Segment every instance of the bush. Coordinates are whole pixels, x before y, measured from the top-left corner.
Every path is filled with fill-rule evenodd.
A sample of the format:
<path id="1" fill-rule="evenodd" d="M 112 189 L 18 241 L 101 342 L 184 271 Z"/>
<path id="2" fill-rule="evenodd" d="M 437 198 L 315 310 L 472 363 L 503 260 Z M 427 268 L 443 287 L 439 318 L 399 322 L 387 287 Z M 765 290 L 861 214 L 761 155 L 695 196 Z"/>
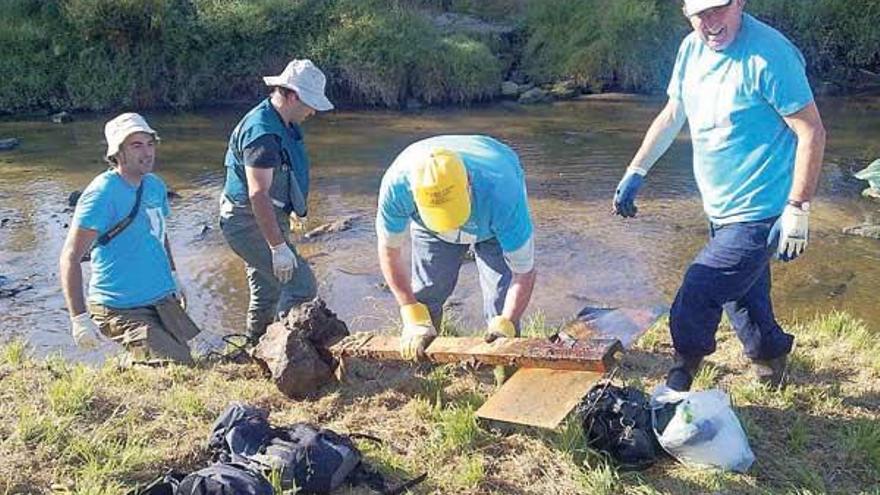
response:
<path id="1" fill-rule="evenodd" d="M 618 0 L 610 3 L 596 0 L 550 0 L 531 4 L 527 14 L 526 26 L 528 38 L 523 55 L 523 68 L 534 81 L 543 82 L 564 78 L 573 78 L 596 89 L 611 88 L 638 91 L 656 91 L 664 88 L 672 68 L 678 43 L 684 35 L 685 27 L 676 4 L 662 0 Z"/>
<path id="2" fill-rule="evenodd" d="M 413 97 L 428 103 L 465 103 L 492 98 L 511 67 L 538 84 L 571 78 L 593 88 L 652 92 L 664 90 L 679 42 L 688 30 L 677 1 L 661 0 L 227 0 L 0 0 L 0 71 L 5 77 L 0 89 L 0 113 L 37 109 L 102 110 L 114 108 L 189 107 L 233 100 L 251 100 L 267 92 L 259 76 L 279 72 L 292 57 L 311 57 L 329 76 L 331 97 L 336 101 L 396 107 Z M 846 88 L 871 79 L 880 87 L 880 3 L 875 0 L 751 0 L 746 9 L 787 34 L 803 50 L 811 77 Z M 448 11 L 465 13 L 517 26 L 515 33 L 471 32 L 441 32 L 429 16 Z"/>

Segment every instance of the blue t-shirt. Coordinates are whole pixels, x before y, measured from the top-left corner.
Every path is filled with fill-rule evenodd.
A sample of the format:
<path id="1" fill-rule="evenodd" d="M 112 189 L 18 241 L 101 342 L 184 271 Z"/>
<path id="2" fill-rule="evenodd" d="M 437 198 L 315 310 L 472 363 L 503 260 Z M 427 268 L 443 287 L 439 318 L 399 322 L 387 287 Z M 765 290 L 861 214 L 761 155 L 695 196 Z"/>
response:
<path id="1" fill-rule="evenodd" d="M 89 301 L 110 307 L 123 309 L 149 305 L 174 292 L 175 286 L 167 253 L 164 246 L 166 218 L 170 213 L 165 183 L 155 174 L 148 174 L 143 177 L 143 190 L 139 211 L 129 226 L 106 244 L 96 246 L 91 253 L 91 276 L 89 286 Z M 95 178 L 84 191 L 77 204 L 72 227 L 95 230 L 100 236 L 128 216 L 134 206 L 137 188 L 126 181 L 115 171 L 108 170 Z"/>
<path id="2" fill-rule="evenodd" d="M 799 50 L 778 31 L 747 14 L 743 14 L 741 31 L 731 45 L 722 51 L 711 50 L 693 31 L 681 44 L 668 90 L 669 97 L 683 101 L 692 138 L 694 174 L 703 199 L 704 210 L 713 222 L 719 224 L 760 220 L 779 215 L 784 208 L 792 183 L 797 137 L 781 118 L 801 110 L 814 100 L 805 72 L 805 61 Z"/>
<path id="3" fill-rule="evenodd" d="M 409 174 L 414 165 L 424 160 L 434 148 L 444 148 L 457 152 L 461 157 L 469 176 L 471 191 L 471 215 L 453 238 L 440 237 L 448 242 L 470 244 L 496 238 L 504 252 L 510 253 L 524 246 L 531 236 L 533 228 L 529 212 L 523 171 L 516 153 L 506 145 L 488 136 L 474 135 L 444 135 L 426 139 L 413 143 L 401 152 L 385 173 L 381 184 L 376 226 L 379 237 L 391 237 L 403 233 L 411 219 L 426 229 L 419 216 L 410 187 Z"/>

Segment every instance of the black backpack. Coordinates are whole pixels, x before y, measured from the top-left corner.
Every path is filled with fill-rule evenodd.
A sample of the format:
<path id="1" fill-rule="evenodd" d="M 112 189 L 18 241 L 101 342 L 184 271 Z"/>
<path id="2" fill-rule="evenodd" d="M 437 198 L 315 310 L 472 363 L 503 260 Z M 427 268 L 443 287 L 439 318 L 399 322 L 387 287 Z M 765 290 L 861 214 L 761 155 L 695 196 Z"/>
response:
<path id="1" fill-rule="evenodd" d="M 233 463 L 217 463 L 189 474 L 182 480 L 174 493 L 176 495 L 274 495 L 274 487 L 262 474 L 252 471 L 249 466 Z"/>
<path id="2" fill-rule="evenodd" d="M 354 436 L 379 440 L 365 435 L 341 435 L 331 430 L 317 427 L 308 423 L 295 423 L 286 427 L 272 427 L 268 421 L 268 411 L 237 403 L 232 403 L 219 417 L 209 438 L 209 449 L 216 461 L 240 463 L 264 474 L 280 475 L 281 484 L 286 490 L 295 487 L 302 493 L 328 493 L 346 483 L 353 485 L 363 484 L 378 492 L 387 494 L 400 493 L 426 478 L 426 474 L 392 489 L 387 488 L 384 478 L 362 461 L 362 455 L 350 438 Z"/>
<path id="3" fill-rule="evenodd" d="M 656 438 L 652 424 L 651 408 L 648 396 L 643 392 L 632 387 L 618 387 L 607 381 L 596 385 L 590 390 L 577 409 L 589 447 L 608 455 L 624 470 L 636 470 L 648 468 L 663 452 Z"/>

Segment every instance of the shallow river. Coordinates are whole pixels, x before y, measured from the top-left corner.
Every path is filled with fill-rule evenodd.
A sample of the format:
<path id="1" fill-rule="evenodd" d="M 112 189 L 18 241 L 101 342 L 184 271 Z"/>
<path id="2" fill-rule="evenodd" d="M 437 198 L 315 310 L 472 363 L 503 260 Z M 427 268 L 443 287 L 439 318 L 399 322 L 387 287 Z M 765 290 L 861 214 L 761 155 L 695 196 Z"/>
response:
<path id="1" fill-rule="evenodd" d="M 396 305 L 383 285 L 376 259 L 373 226 L 377 191 L 383 170 L 409 142 L 441 133 L 488 133 L 505 141 L 518 151 L 526 170 L 531 208 L 536 227 L 538 281 L 528 313 L 542 315 L 548 325 L 561 324 L 587 305 L 651 306 L 670 303 L 686 266 L 706 239 L 706 224 L 691 171 L 690 146 L 685 132 L 652 172 L 639 199 L 639 217 L 624 221 L 609 214 L 613 189 L 662 101 L 624 99 L 617 101 L 577 101 L 530 107 L 502 104 L 478 108 L 408 112 L 370 111 L 336 111 L 306 123 L 307 143 L 311 153 L 313 185 L 305 231 L 345 217 L 353 217 L 352 229 L 299 241 L 299 249 L 313 265 L 320 282 L 319 293 L 354 330 L 384 330 L 396 324 Z M 0 298 L 0 341 L 21 334 L 41 353 L 70 350 L 68 320 L 58 280 L 58 258 L 69 220 L 68 193 L 81 189 L 104 168 L 102 125 L 111 115 L 80 116 L 73 124 L 59 125 L 40 120 L 0 122 L 0 138 L 19 137 L 23 143 L 17 150 L 0 152 L 0 290 L 29 288 L 12 297 Z M 849 310 L 875 327 L 880 321 L 880 241 L 842 235 L 841 228 L 867 221 L 880 222 L 880 205 L 858 197 L 864 185 L 849 174 L 880 155 L 880 101 L 847 98 L 819 102 L 829 134 L 826 162 L 811 222 L 811 240 L 806 256 L 791 264 L 773 263 L 774 297 L 777 313 L 784 319 L 807 318 L 835 307 Z M 188 292 L 191 316 L 206 330 L 216 334 L 242 332 L 247 296 L 243 265 L 225 245 L 217 227 L 217 199 L 223 179 L 222 159 L 228 134 L 246 107 L 181 114 L 149 112 L 145 115 L 161 136 L 156 170 L 181 197 L 173 200 L 170 229 L 173 251 Z M 451 300 L 452 313 L 471 329 L 480 326 L 480 299 L 474 263 L 468 263 Z"/>

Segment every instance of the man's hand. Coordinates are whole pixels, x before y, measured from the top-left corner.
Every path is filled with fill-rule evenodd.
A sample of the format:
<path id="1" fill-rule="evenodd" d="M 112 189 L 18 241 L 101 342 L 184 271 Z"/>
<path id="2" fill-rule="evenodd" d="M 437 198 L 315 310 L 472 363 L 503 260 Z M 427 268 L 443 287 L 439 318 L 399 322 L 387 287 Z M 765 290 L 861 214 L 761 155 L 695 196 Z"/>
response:
<path id="1" fill-rule="evenodd" d="M 787 262 L 795 259 L 803 253 L 807 246 L 809 234 L 809 212 L 792 205 L 786 205 L 782 214 L 773 225 L 768 236 L 768 247 L 778 240 L 776 257 L 781 260 Z"/>
<path id="2" fill-rule="evenodd" d="M 187 300 L 184 288 L 176 271 L 172 271 L 172 275 L 175 285 L 175 294 L 181 306 L 185 312 L 187 305 Z"/>
<path id="3" fill-rule="evenodd" d="M 501 337 L 508 338 L 512 338 L 516 337 L 516 330 L 514 324 L 508 319 L 502 316 L 494 316 L 489 323 L 484 338 L 487 343 L 490 343 Z"/>
<path id="4" fill-rule="evenodd" d="M 427 307 L 424 304 L 418 303 L 401 306 L 400 310 L 403 323 L 403 328 L 400 341 L 400 350 L 402 357 L 406 360 L 411 360 L 416 361 L 424 358 L 425 349 L 437 334 L 437 333 L 431 321 Z"/>
<path id="5" fill-rule="evenodd" d="M 634 217 L 637 212 L 637 208 L 634 203 L 635 198 L 639 190 L 643 183 L 644 175 L 634 170 L 628 169 L 617 186 L 613 200 L 613 213 L 625 217 Z"/>
<path id="6" fill-rule="evenodd" d="M 91 319 L 87 313 L 82 313 L 71 318 L 71 333 L 77 346 L 85 350 L 89 350 L 96 349 L 108 343 L 112 343 L 112 341 L 101 333 L 97 325 Z"/>
<path id="7" fill-rule="evenodd" d="M 281 284 L 287 283 L 292 277 L 294 272 L 297 268 L 297 262 L 296 257 L 288 245 L 284 241 L 278 245 L 270 247 L 272 255 L 273 273 Z"/>

